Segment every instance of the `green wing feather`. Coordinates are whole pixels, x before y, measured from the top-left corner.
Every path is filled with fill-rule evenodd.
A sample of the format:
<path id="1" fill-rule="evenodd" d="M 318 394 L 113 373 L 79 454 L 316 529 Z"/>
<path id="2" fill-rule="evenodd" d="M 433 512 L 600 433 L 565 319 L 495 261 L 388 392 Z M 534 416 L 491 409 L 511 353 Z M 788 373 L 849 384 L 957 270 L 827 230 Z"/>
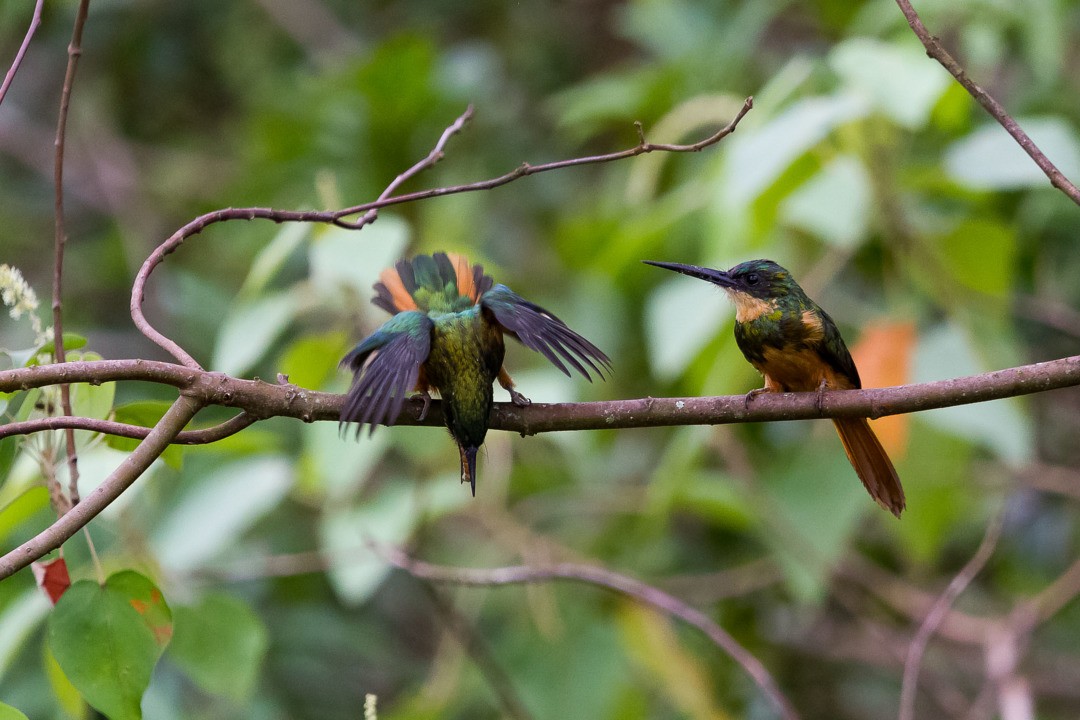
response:
<path id="1" fill-rule="evenodd" d="M 504 285 L 498 283 L 480 297 L 480 305 L 485 313 L 489 313 L 504 331 L 532 350 L 539 352 L 565 374 L 570 376 L 567 363 L 591 382 L 591 376 L 586 366 L 603 378 L 605 369 L 610 372 L 611 360 L 593 344 L 573 331 L 557 317 L 540 307 L 523 299 Z"/>
<path id="2" fill-rule="evenodd" d="M 416 386 L 421 365 L 429 355 L 433 321 L 420 312 L 410 311 L 397 314 L 360 343 L 341 361 L 341 365 L 349 367 L 354 372 L 354 379 L 340 416 L 341 423 L 352 422 L 371 425 L 372 431 L 377 424 L 392 425 L 402 410 L 406 397 Z"/>

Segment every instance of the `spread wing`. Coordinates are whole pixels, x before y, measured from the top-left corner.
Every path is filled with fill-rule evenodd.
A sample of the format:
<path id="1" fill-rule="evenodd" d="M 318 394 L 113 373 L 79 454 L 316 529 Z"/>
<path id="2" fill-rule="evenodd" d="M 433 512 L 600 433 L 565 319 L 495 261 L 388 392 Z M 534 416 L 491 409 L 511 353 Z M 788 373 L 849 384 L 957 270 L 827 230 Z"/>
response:
<path id="1" fill-rule="evenodd" d="M 559 319 L 542 308 L 523 299 L 504 285 L 498 284 L 480 296 L 480 304 L 484 312 L 494 319 L 503 330 L 527 347 L 540 353 L 565 374 L 570 375 L 566 363 L 591 381 L 589 367 L 603 379 L 604 375 L 602 368 L 610 372 L 611 360 L 600 350 L 587 340 L 573 331 Z"/>
<path id="2" fill-rule="evenodd" d="M 359 344 L 342 359 L 341 366 L 348 366 L 354 373 L 354 379 L 340 416 L 341 423 L 352 422 L 374 426 L 378 424 L 392 425 L 400 413 L 407 396 L 417 385 L 421 365 L 428 358 L 433 323 L 425 314 L 413 311 L 397 314 Z"/>

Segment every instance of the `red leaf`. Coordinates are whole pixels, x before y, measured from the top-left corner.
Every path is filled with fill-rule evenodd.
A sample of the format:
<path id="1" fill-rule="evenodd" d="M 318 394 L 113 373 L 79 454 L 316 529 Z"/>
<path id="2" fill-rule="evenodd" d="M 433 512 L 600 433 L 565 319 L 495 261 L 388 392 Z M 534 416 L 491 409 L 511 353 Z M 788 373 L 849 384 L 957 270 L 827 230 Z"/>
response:
<path id="1" fill-rule="evenodd" d="M 54 605 L 69 587 L 71 583 L 65 559 L 60 557 L 48 561 L 39 561 L 32 563 L 32 571 L 39 587 L 43 589 Z"/>

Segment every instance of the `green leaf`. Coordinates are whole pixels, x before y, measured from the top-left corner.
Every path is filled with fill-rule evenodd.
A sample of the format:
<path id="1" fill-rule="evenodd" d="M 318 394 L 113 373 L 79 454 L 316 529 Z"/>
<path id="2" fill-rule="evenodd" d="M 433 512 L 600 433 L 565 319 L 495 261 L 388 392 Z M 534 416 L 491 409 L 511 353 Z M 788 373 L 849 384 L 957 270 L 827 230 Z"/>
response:
<path id="1" fill-rule="evenodd" d="M 21 656 L 23 647 L 28 638 L 35 634 L 40 623 L 44 622 L 52 610 L 52 606 L 45 594 L 34 585 L 20 594 L 9 599 L 0 611 L 0 675 L 7 674 L 13 663 Z"/>
<path id="2" fill-rule="evenodd" d="M 116 386 L 116 382 L 105 382 L 98 385 L 92 385 L 88 383 L 78 383 L 70 386 L 70 395 L 73 415 L 81 417 L 100 419 L 108 419 L 112 413 Z"/>
<path id="3" fill-rule="evenodd" d="M 306 223 L 285 223 L 277 234 L 255 257 L 251 264 L 249 272 L 236 296 L 238 301 L 250 302 L 258 298 L 266 289 L 271 281 L 281 270 L 285 264 L 307 238 L 311 230 L 311 225 Z"/>
<path id="4" fill-rule="evenodd" d="M 1011 190 L 1029 187 L 1051 187 L 1048 178 L 1003 128 L 996 124 L 987 124 L 951 146 L 944 155 L 947 172 L 958 182 L 972 188 L 982 190 Z M 1061 118 L 1017 118 L 1017 121 L 1044 154 L 1052 160 L 1066 177 L 1080 177 L 1080 147 L 1068 121 Z"/>
<path id="5" fill-rule="evenodd" d="M 301 430 L 303 442 L 303 488 L 307 494 L 321 497 L 342 498 L 350 496 L 366 482 L 373 468 L 379 463 L 390 447 L 393 433 L 384 427 L 372 435 L 365 430 L 353 440 L 351 427 L 342 434 L 335 423 L 317 422 L 304 425 Z"/>
<path id="6" fill-rule="evenodd" d="M 221 323 L 214 349 L 213 369 L 236 377 L 248 370 L 260 360 L 293 320 L 298 310 L 299 299 L 292 292 L 282 292 L 235 304 Z"/>
<path id="7" fill-rule="evenodd" d="M 114 419 L 118 422 L 150 428 L 156 424 L 170 407 L 172 403 L 165 401 L 146 400 L 129 403 L 115 408 L 114 413 Z M 104 442 L 109 446 L 115 449 L 129 452 L 135 449 L 141 441 L 136 439 L 107 435 Z M 179 445 L 170 445 L 162 455 L 162 460 L 175 469 L 182 467 L 183 447 Z"/>
<path id="8" fill-rule="evenodd" d="M 935 246 L 944 263 L 957 281 L 974 290 L 1003 298 L 1011 288 L 1017 247 L 1015 231 L 991 219 L 974 217 L 965 220 L 948 234 L 936 240 Z"/>
<path id="9" fill-rule="evenodd" d="M 733 313 L 732 307 L 711 284 L 689 278 L 676 278 L 662 283 L 653 292 L 645 305 L 645 328 L 650 364 L 655 375 L 662 380 L 669 381 L 678 377 L 726 323 Z"/>
<path id="10" fill-rule="evenodd" d="M 0 510 L 0 540 L 6 541 L 11 534 L 30 518 L 39 512 L 49 507 L 49 493 L 45 487 L 39 485 L 30 488 L 21 493 Z"/>
<path id="11" fill-rule="evenodd" d="M 979 526 L 986 512 L 985 501 L 994 497 L 982 484 L 972 482 L 970 471 L 973 446 L 953 433 L 941 431 L 925 421 L 925 414 L 920 413 L 911 424 L 911 432 L 906 456 L 898 461 L 897 468 L 902 480 L 910 478 L 918 480 L 904 483 L 908 509 L 901 522 L 892 524 L 892 529 L 900 538 L 899 546 L 918 563 L 931 564 L 939 560 L 950 543 L 958 541 L 957 532 L 968 532 Z"/>
<path id="12" fill-rule="evenodd" d="M 75 350 L 83 347 L 87 345 L 88 341 L 85 337 L 71 332 L 63 332 L 63 346 L 65 351 Z M 50 341 L 43 344 L 36 352 L 43 353 L 51 354 L 55 353 L 55 341 Z"/>
<path id="13" fill-rule="evenodd" d="M 978 442 L 1002 459 L 1018 465 L 1024 463 L 1031 457 L 1033 449 L 1033 433 L 1031 419 L 1023 410 L 1018 398 L 983 403 L 969 404 L 926 411 L 919 415 L 920 419 L 941 430 L 955 436 Z M 921 335 L 914 359 L 913 382 L 924 382 L 976 374 L 990 369 L 980 359 L 965 328 L 949 324 L 943 324 Z"/>
<path id="14" fill-rule="evenodd" d="M 318 335 L 309 335 L 298 339 L 287 346 L 278 363 L 281 372 L 288 376 L 290 382 L 301 387 L 312 389 L 321 389 L 333 379 L 346 376 L 344 372 L 339 375 L 338 364 L 348 348 L 348 340 L 343 332 L 335 331 Z"/>
<path id="15" fill-rule="evenodd" d="M 862 163 L 852 156 L 842 156 L 835 159 L 823 168 L 809 181 L 785 199 L 780 206 L 780 217 L 789 224 L 815 234 L 827 243 L 843 248 L 854 248 L 867 234 L 872 210 L 871 181 Z"/>
<path id="16" fill-rule="evenodd" d="M 936 63 L 928 62 L 925 51 L 913 38 L 902 43 L 880 41 L 867 38 L 853 38 L 840 43 L 829 54 L 830 67 L 842 78 L 847 88 L 867 99 L 880 112 L 901 126 L 914 130 L 925 126 L 937 101 L 952 81 L 948 73 Z"/>
<path id="17" fill-rule="evenodd" d="M 293 472 L 291 464 L 281 457 L 261 456 L 226 464 L 204 477 L 198 485 L 179 500 L 154 534 L 152 544 L 162 565 L 174 570 L 189 570 L 198 566 L 233 544 L 242 533 L 267 512 L 278 505 L 293 485 Z"/>
<path id="18" fill-rule="evenodd" d="M 109 578 L 104 587 L 88 579 L 74 583 L 57 603 L 48 623 L 48 644 L 65 675 L 89 703 L 112 720 L 137 720 L 142 717 L 141 699 L 167 638 L 166 628 L 171 629 L 171 617 L 159 591 L 148 579 L 131 571 L 124 571 Z"/>
<path id="19" fill-rule="evenodd" d="M 816 600 L 825 591 L 831 568 L 844 552 L 861 516 L 868 511 L 881 512 L 868 496 L 847 460 L 840 442 L 831 429 L 820 423 L 813 430 L 815 435 L 811 442 L 787 445 L 773 456 L 774 461 L 763 474 L 766 503 L 764 513 L 769 520 L 760 524 L 763 542 L 771 548 L 784 573 L 793 592 L 804 600 Z M 893 520 L 886 512 L 882 520 Z M 822 436 L 819 443 L 816 432 Z"/>
<path id="20" fill-rule="evenodd" d="M 339 292 L 341 286 L 349 287 L 366 298 L 371 294 L 371 288 L 382 269 L 392 265 L 398 260 L 408 244 L 410 233 L 408 224 L 396 215 L 380 213 L 378 220 L 359 232 L 333 226 L 328 227 L 316 234 L 310 246 L 309 259 L 311 278 L 317 289 L 325 293 Z"/>
<path id="21" fill-rule="evenodd" d="M 864 98 L 839 95 L 830 97 L 811 97 L 796 102 L 766 124 L 745 133 L 741 131 L 733 136 L 725 161 L 723 190 L 725 205 L 730 208 L 740 208 L 750 205 L 776 181 L 796 160 L 824 139 L 837 126 L 865 116 L 869 108 Z"/>
<path id="22" fill-rule="evenodd" d="M 0 702 L 0 720 L 28 720 L 27 716 L 17 709 L 9 705 Z"/>
<path id="23" fill-rule="evenodd" d="M 195 606 L 177 608 L 175 635 L 169 649 L 169 657 L 198 685 L 207 692 L 240 701 L 249 697 L 258 676 L 259 668 L 269 644 L 268 633 L 263 623 L 248 605 L 228 595 L 220 594 L 208 594 Z"/>
<path id="24" fill-rule="evenodd" d="M 81 695 L 64 673 L 60 667 L 46 641 L 43 648 L 43 660 L 46 675 L 53 693 L 59 705 L 67 715 L 73 718 L 86 718 L 88 708 Z"/>
<path id="25" fill-rule="evenodd" d="M 323 518 L 320 529 L 322 549 L 328 557 L 350 557 L 350 562 L 335 564 L 329 572 L 329 577 L 336 592 L 343 601 L 351 605 L 361 604 L 379 587 L 392 567 L 365 546 L 368 541 L 398 547 L 410 537 L 417 515 L 416 499 L 403 480 L 388 482 L 374 497 L 366 498 L 362 506 L 352 507 L 331 504 Z"/>

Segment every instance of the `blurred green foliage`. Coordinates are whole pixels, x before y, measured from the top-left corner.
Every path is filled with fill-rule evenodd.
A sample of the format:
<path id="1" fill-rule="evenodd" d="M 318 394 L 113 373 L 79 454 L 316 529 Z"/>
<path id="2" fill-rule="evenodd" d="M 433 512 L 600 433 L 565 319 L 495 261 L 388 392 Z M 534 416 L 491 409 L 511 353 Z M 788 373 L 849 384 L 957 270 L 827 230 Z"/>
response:
<path id="1" fill-rule="evenodd" d="M 731 307 L 706 285 L 656 272 L 638 261 L 656 258 L 721 266 L 768 256 L 789 267 L 856 345 L 864 329 L 890 323 L 915 327 L 914 342 L 887 349 L 907 368 L 897 382 L 931 380 L 1077 353 L 1080 342 L 1080 255 L 1075 238 L 1077 210 L 921 48 L 892 1 L 642 0 L 544 5 L 489 2 L 293 0 L 92 3 L 68 129 L 65 324 L 103 357 L 163 357 L 131 327 L 127 302 L 134 272 L 157 244 L 196 214 L 221 207 L 335 208 L 367 201 L 424 154 L 469 102 L 477 114 L 437 166 L 409 183 L 406 190 L 488 179 L 520 165 L 631 147 L 637 119 L 652 142 L 693 142 L 727 122 L 751 93 L 756 105 L 734 135 L 697 155 L 654 155 L 536 176 L 496 189 L 394 207 L 364 231 L 259 222 L 217 224 L 191 239 L 152 276 L 146 305 L 153 322 L 211 369 L 339 392 L 348 384 L 336 361 L 384 316 L 368 303 L 378 271 L 405 253 L 457 250 L 594 341 L 615 359 L 615 375 L 604 384 L 565 379 L 534 354 L 511 347 L 506 361 L 524 393 L 538 402 L 746 392 L 760 381 L 733 344 Z M 866 498 L 826 422 L 489 437 L 475 501 L 456 482 L 457 459 L 444 432 L 426 427 L 383 430 L 354 439 L 332 425 L 267 420 L 213 446 L 173 449 L 91 528 L 107 570 L 134 569 L 169 601 L 176 630 L 141 699 L 146 718 L 359 718 L 366 692 L 378 694 L 381 719 L 498 717 L 492 681 L 448 629 L 424 585 L 373 557 L 365 541 L 398 544 L 433 562 L 480 567 L 567 558 L 593 562 L 669 588 L 706 610 L 765 663 L 806 718 L 890 717 L 896 710 L 904 647 L 914 622 L 838 569 L 860 558 L 935 594 L 972 554 L 989 516 L 1006 507 L 1005 534 L 994 560 L 961 602 L 971 614 L 999 613 L 1049 584 L 1078 554 L 1076 487 L 1080 487 L 1080 395 L 1071 390 L 908 417 L 893 452 L 910 504 L 898 523 Z M 700 636 L 644 609 L 583 585 L 449 590 L 449 596 L 534 717 L 643 718 L 768 718 L 773 711 L 738 667 Z M 1080 176 L 1080 79 L 1071 69 L 1080 35 L 1080 2 L 921 1 L 924 20 L 1075 182 Z M 45 21 L 0 113 L 0 261 L 20 268 L 41 298 L 48 298 L 52 266 L 52 137 L 74 3 L 47 4 Z M 88 717 L 71 688 L 87 658 L 72 659 L 45 602 L 26 571 L 0 585 L 0 697 L 33 718 Z M 59 436 L 0 441 L 0 540 L 8 550 L 51 521 L 40 462 L 60 447 Z M 1040 718 L 1077 717 L 1080 621 L 1074 603 L 1036 633 L 1030 654 Z M 76 407 L 87 415 L 148 424 L 161 414 L 169 389 L 113 384 L 75 388 Z M 983 676 L 969 646 L 934 644 L 922 678 L 974 698 Z M 79 435 L 84 494 L 124 458 L 131 442 Z M 37 352 L 28 323 L 5 318 L 0 325 L 0 369 L 24 364 Z M 29 19 L 31 2 L 0 4 L 0 58 L 12 58 Z M 37 392 L 0 398 L 7 419 L 26 419 L 55 399 Z M 65 546 L 74 580 L 96 577 L 83 540 Z M 919 696 L 926 716 L 953 716 L 943 691 Z M 109 586 L 78 583 L 70 592 L 91 593 L 123 615 Z M 1054 474 L 1067 480 L 1055 493 L 1037 479 Z M 142 632 L 138 653 L 156 659 Z"/>

